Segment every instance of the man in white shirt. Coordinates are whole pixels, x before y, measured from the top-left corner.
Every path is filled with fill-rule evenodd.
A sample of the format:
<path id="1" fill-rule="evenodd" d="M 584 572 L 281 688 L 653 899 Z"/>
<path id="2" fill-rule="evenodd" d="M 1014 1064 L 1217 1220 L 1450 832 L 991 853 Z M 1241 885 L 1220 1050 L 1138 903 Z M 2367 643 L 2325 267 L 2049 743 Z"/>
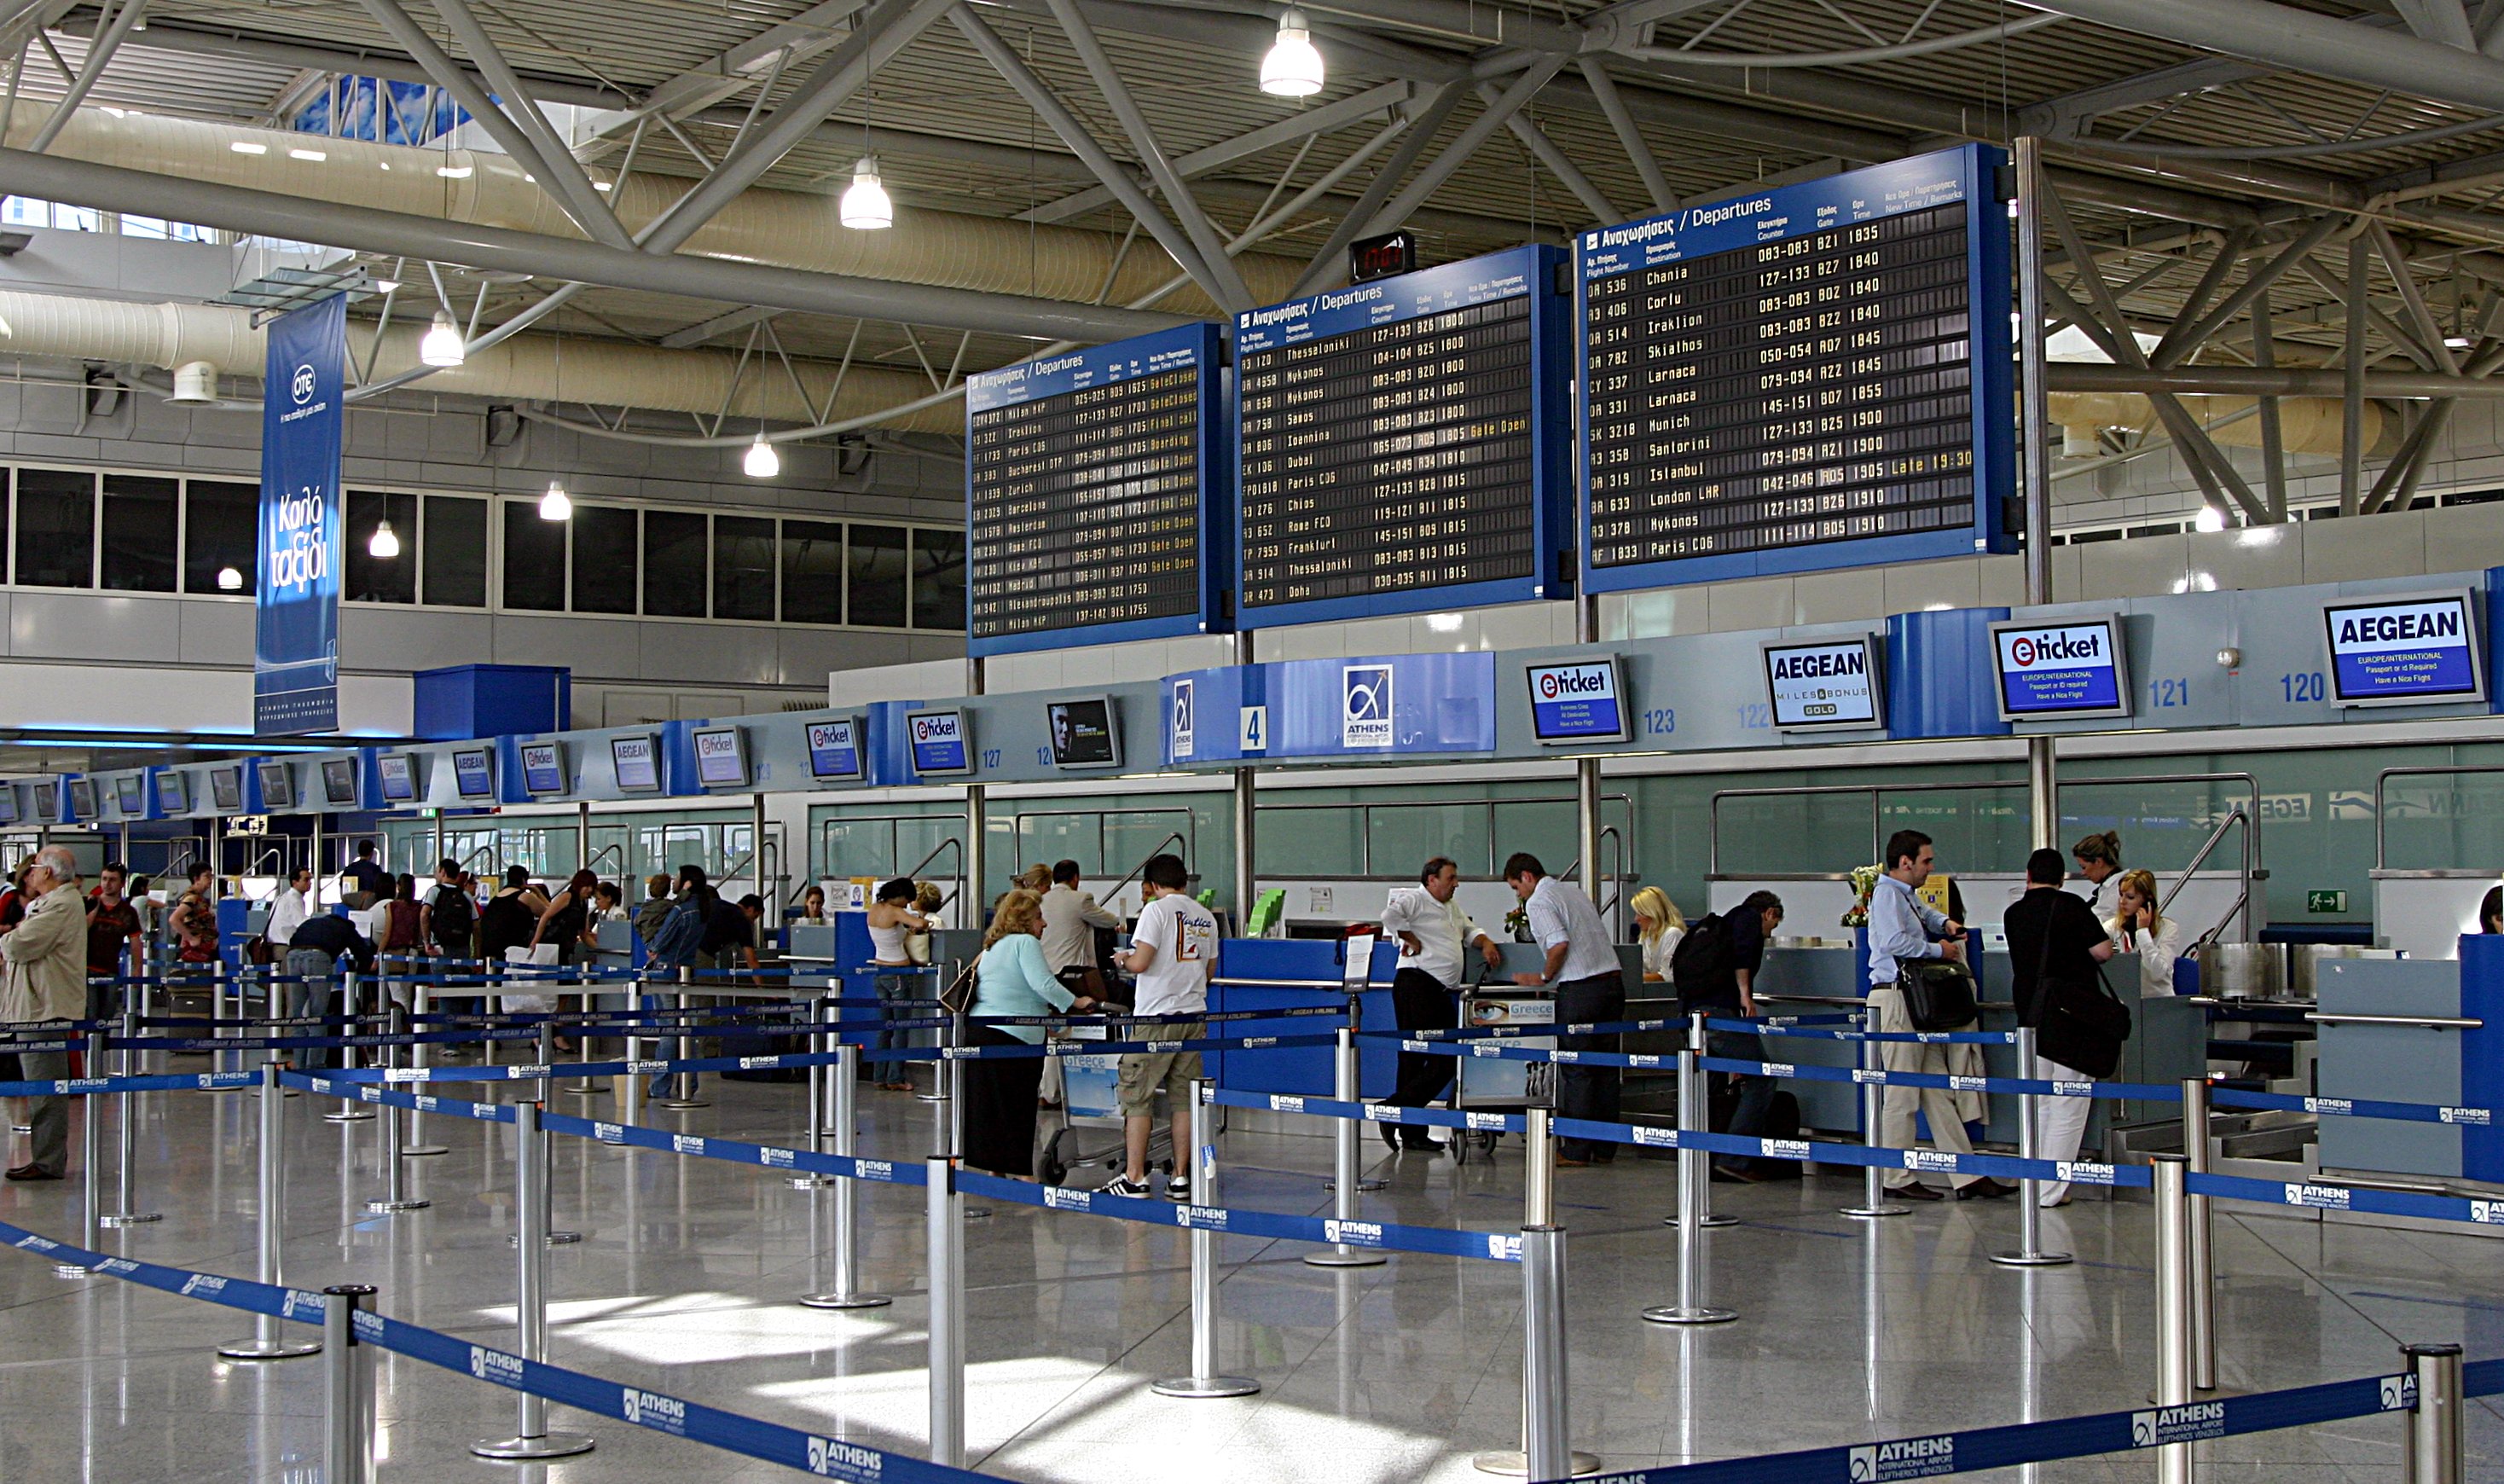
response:
<path id="1" fill-rule="evenodd" d="M 1143 1016 L 1205 1014 L 1207 985 L 1218 950 L 1217 925 L 1212 914 L 1187 896 L 1188 871 L 1179 856 L 1161 854 L 1149 858 L 1141 872 L 1148 900 L 1135 924 L 1131 949 L 1116 957 L 1121 967 L 1136 977 L 1134 1013 Z M 1119 1058 L 1118 1099 L 1125 1118 L 1127 1168 L 1125 1174 L 1102 1189 L 1110 1194 L 1136 1196 L 1150 1194 L 1146 1163 L 1156 1094 L 1161 1087 L 1167 1092 L 1174 1169 L 1165 1192 L 1176 1199 L 1188 1197 L 1194 1112 L 1188 1094 L 1188 1083 L 1202 1076 L 1200 1054 L 1194 1051 L 1129 1053 Z M 1202 1027 L 1195 1021 L 1135 1026 L 1135 1039 L 1177 1040 L 1199 1038 Z"/>
<path id="2" fill-rule="evenodd" d="M 1548 877 L 1537 856 L 1517 851 L 1507 859 L 1503 875 L 1522 903 L 1532 936 L 1546 953 L 1542 974 L 1515 974 L 1514 983 L 1527 986 L 1551 985 L 1556 995 L 1556 1020 L 1561 1024 L 1619 1021 L 1624 1018 L 1625 996 L 1620 963 L 1607 929 L 1590 898 L 1579 889 Z M 1610 1122 L 1618 1122 L 1620 1078 L 1618 1069 L 1560 1064 L 1556 1068 L 1555 1111 L 1559 1117 Z M 1558 1140 L 1558 1164 L 1569 1167 L 1613 1161 L 1616 1144 L 1574 1138 Z M 1558 1050 L 1616 1053 L 1621 1048 L 1617 1034 L 1559 1035 Z"/>
<path id="3" fill-rule="evenodd" d="M 1098 929 L 1117 930 L 1120 920 L 1098 905 L 1093 895 L 1077 889 L 1082 873 L 1076 860 L 1063 859 L 1052 867 L 1052 885 L 1041 897 L 1043 927 L 1039 942 L 1047 965 L 1063 984 L 1090 997 L 1099 997 L 1105 992 L 1096 959 L 1095 932 Z"/>
<path id="4" fill-rule="evenodd" d="M 310 912 L 309 893 L 313 882 L 310 869 L 298 869 L 293 873 L 288 885 L 276 895 L 264 932 L 264 938 L 273 949 L 283 950 L 292 941 L 296 929 L 305 921 Z"/>
<path id="5" fill-rule="evenodd" d="M 1382 928 L 1401 942 L 1401 960 L 1391 990 L 1396 1023 L 1403 1032 L 1452 1028 L 1458 1023 L 1454 999 L 1464 980 L 1466 949 L 1477 948 L 1490 970 L 1501 965 L 1501 950 L 1454 901 L 1459 880 L 1456 863 L 1439 855 L 1422 866 L 1419 886 L 1393 889 L 1383 911 Z M 1440 1096 L 1455 1076 L 1453 1057 L 1402 1052 L 1395 1089 L 1386 1102 L 1399 1107 L 1424 1107 Z M 1391 1148 L 1433 1152 L 1441 1148 L 1422 1126 L 1382 1123 L 1382 1135 Z"/>
<path id="6" fill-rule="evenodd" d="M 1919 831 L 1900 830 L 1889 838 L 1882 875 L 1871 894 L 1866 924 L 1869 1028 L 1887 1034 L 1916 1031 L 1900 984 L 1903 963 L 1924 959 L 1961 960 L 1965 929 L 1923 902 L 1916 893 L 1934 869 L 1934 851 L 1930 838 Z M 1944 1088 L 1890 1085 L 1884 1088 L 1879 1134 L 1882 1147 L 1900 1151 L 1914 1146 L 1916 1109 L 1927 1116 L 1934 1147 L 1957 1155 L 1971 1154 L 1971 1146 L 1952 1093 Z M 1947 1075 L 1946 1047 L 1933 1043 L 1880 1042 L 1880 1062 L 1886 1072 Z M 1906 1168 L 1888 1175 L 1887 1193 L 1900 1199 L 1933 1201 L 1943 1198 Z M 1984 1176 L 1959 1175 L 1953 1178 L 1959 1198 L 2000 1198 L 2016 1189 Z"/>

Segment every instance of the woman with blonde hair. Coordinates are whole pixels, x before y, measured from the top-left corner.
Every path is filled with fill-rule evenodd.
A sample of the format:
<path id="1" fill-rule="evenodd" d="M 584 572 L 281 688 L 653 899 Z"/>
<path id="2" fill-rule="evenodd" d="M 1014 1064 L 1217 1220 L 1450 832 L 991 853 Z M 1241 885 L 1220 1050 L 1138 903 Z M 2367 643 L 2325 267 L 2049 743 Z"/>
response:
<path id="1" fill-rule="evenodd" d="M 1002 896 L 976 964 L 977 990 L 969 1009 L 972 1045 L 992 1047 L 1038 1046 L 1046 1028 L 1037 1024 L 991 1024 L 987 1018 L 1032 1018 L 1094 1008 L 1094 1001 L 1073 995 L 1050 969 L 1041 950 L 1042 911 L 1040 894 L 1021 887 Z M 965 1082 L 965 1156 L 967 1164 L 1010 1179 L 1031 1179 L 1042 1058 L 1038 1056 L 981 1057 L 957 1064 Z"/>
<path id="2" fill-rule="evenodd" d="M 1671 962 L 1676 947 L 1686 934 L 1687 924 L 1677 907 L 1658 886 L 1645 886 L 1630 899 L 1629 908 L 1636 918 L 1642 952 L 1643 978 L 1646 983 L 1668 982 L 1671 978 Z"/>
<path id="3" fill-rule="evenodd" d="M 2158 887 L 2153 874 L 2142 868 L 2120 873 L 2117 881 L 2119 910 L 2105 922 L 2117 951 L 2137 954 L 2140 967 L 2140 997 L 2167 996 L 2174 993 L 2174 970 L 2183 943 L 2180 923 L 2159 914 Z"/>

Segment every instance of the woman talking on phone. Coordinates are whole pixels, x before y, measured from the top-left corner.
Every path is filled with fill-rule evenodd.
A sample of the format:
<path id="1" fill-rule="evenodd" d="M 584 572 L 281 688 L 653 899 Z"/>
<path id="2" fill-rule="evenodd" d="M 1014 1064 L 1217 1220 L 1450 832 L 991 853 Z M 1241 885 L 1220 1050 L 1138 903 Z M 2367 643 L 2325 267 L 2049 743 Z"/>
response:
<path id="1" fill-rule="evenodd" d="M 2181 950 L 2181 924 L 2161 915 L 2158 908 L 2158 888 L 2152 873 L 2141 868 L 2120 873 L 2117 884 L 2118 911 L 2105 922 L 2117 951 L 2138 956 L 2140 970 L 2140 996 L 2162 996 L 2174 994 L 2174 965 Z"/>

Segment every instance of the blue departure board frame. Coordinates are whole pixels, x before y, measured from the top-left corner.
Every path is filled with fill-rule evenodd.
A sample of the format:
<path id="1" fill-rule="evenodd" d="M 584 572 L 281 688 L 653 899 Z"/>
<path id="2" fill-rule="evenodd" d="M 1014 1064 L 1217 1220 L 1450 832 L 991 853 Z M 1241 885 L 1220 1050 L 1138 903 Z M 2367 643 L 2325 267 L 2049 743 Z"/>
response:
<path id="1" fill-rule="evenodd" d="M 1232 404 L 1219 326 L 1199 324 L 975 374 L 967 385 L 967 650 L 974 657 L 1122 641 L 1228 631 L 1225 595 L 1232 581 L 1235 462 L 1226 418 Z M 1198 515 L 1192 523 L 1199 578 L 1196 608 L 1188 613 L 1101 622 L 1051 622 L 1026 632 L 980 635 L 975 614 L 992 578 L 978 548 L 983 523 L 978 504 L 975 420 L 984 413 L 1189 367 L 1199 369 L 1193 444 L 1198 477 Z"/>
<path id="2" fill-rule="evenodd" d="M 1319 621 L 1437 611 L 1571 596 L 1573 537 L 1567 524 L 1570 507 L 1570 397 L 1566 382 L 1568 298 L 1559 282 L 1565 257 L 1559 248 L 1529 246 L 1262 307 L 1236 316 L 1235 407 L 1236 626 L 1245 629 Z M 1243 380 L 1245 360 L 1264 352 L 1516 297 L 1527 298 L 1529 313 L 1529 448 L 1532 553 L 1527 573 L 1492 580 L 1434 582 L 1421 575 L 1414 585 L 1368 594 L 1275 602 L 1255 602 L 1248 575 L 1257 540 L 1244 494 L 1261 455 L 1245 452 L 1246 412 Z M 1471 541 L 1467 522 L 1451 522 L 1461 527 L 1447 537 L 1419 538 L 1420 545 Z"/>
<path id="3" fill-rule="evenodd" d="M 2014 551 L 2016 542 L 2004 520 L 2016 486 L 2011 251 L 2005 206 L 1996 185 L 2005 153 L 1985 145 L 1969 145 L 1580 233 L 1576 242 L 1573 362 L 1577 372 L 1575 462 L 1582 538 L 1579 562 L 1586 592 L 1618 592 L 1702 582 Z M 1594 364 L 1590 307 L 1594 288 L 1628 274 L 1959 203 L 1964 206 L 1972 488 L 1970 517 L 1932 530 L 1782 541 L 1756 549 L 1594 565 L 1595 521 L 1624 520 L 1622 512 L 1594 509 L 1593 406 L 1625 390 L 1642 398 L 1648 390 L 1639 379 L 1613 390 L 1609 377 L 1642 370 L 1640 361 L 1626 367 Z M 1705 329 L 1715 353 L 1758 344 L 1763 322 L 1790 320 L 1796 310 L 1767 310 L 1761 295 L 1748 324 Z M 1826 457 L 1812 445 L 1847 438 L 1855 429 L 1824 429 L 1822 420 L 1849 411 L 1849 399 L 1832 409 L 1809 409 L 1821 425 L 1766 452 L 1791 453 L 1799 465 Z M 1801 520 L 1841 522 L 1857 511 L 1803 511 Z M 1638 489 L 1656 485 L 1658 472 L 1636 464 Z M 1660 458 L 1686 458 L 1687 450 L 1664 445 Z M 1659 409 L 1638 406 L 1650 424 Z M 1852 326 L 1834 327 L 1847 339 Z"/>

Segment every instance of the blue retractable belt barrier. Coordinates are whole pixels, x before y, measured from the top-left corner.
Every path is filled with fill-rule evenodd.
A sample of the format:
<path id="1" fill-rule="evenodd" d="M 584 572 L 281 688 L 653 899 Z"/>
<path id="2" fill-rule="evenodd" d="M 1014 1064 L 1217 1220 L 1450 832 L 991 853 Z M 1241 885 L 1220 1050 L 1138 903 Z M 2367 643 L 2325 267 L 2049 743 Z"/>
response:
<path id="1" fill-rule="evenodd" d="M 539 1121 L 546 1129 L 613 1146 L 647 1148 L 688 1156 L 710 1158 L 768 1169 L 792 1170 L 900 1185 L 927 1185 L 926 1169 L 919 1160 L 892 1161 L 832 1155 L 706 1136 L 684 1134 L 631 1124 L 588 1120 L 545 1112 Z"/>
<path id="2" fill-rule="evenodd" d="M 1805 1037 L 1846 1042 L 1867 1041 L 1933 1044 L 2014 1045 L 2018 1037 L 2018 1031 L 1895 1032 L 1824 1028 L 1807 1024 L 1776 1024 L 1764 1022 L 1728 1022 L 1720 1028 L 1743 1028 L 1761 1035 Z M 1715 1028 L 1716 1022 L 1708 1021 L 1708 1028 Z"/>
<path id="3" fill-rule="evenodd" d="M 283 1071 L 280 1075 L 281 1084 L 320 1094 L 371 1104 L 394 1106 L 421 1113 L 440 1113 L 483 1122 L 514 1122 L 514 1105 L 483 1103 L 390 1089 L 367 1084 L 347 1082 L 324 1075 Z"/>
<path id="4" fill-rule="evenodd" d="M 1503 1261 L 1520 1260 L 1519 1234 L 1411 1226 L 1388 1223 L 1349 1221 L 1181 1204 L 1153 1197 L 1131 1197 L 1011 1180 L 961 1169 L 955 1177 L 960 1192 L 1051 1209 L 1073 1211 L 1150 1225 L 1322 1244 L 1357 1246 Z"/>
<path id="5" fill-rule="evenodd" d="M 1217 1105 L 1387 1123 L 1449 1127 L 1463 1130 L 1522 1133 L 1527 1120 L 1520 1114 L 1404 1107 L 1378 1103 L 1350 1102 L 1306 1095 L 1247 1093 L 1214 1089 L 1208 1100 Z"/>
<path id="6" fill-rule="evenodd" d="M 2194 1193 L 2270 1205 L 2310 1209 L 2361 1212 L 2431 1220 L 2464 1222 L 2482 1225 L 2504 1225 L 2504 1201 L 2359 1188 L 2316 1180 L 2272 1181 L 2223 1175 L 2192 1173 L 2187 1176 L 2188 1188 Z"/>
<path id="7" fill-rule="evenodd" d="M 1697 1060 L 1704 1071 L 1773 1078 L 1939 1088 L 1951 1090 L 2080 1098 L 2179 1100 L 2181 1090 L 2175 1086 L 2084 1081 L 2056 1081 L 2017 1078 L 1986 1078 L 1939 1074 L 1879 1071 L 1860 1068 L 1766 1062 L 1706 1056 Z"/>
<path id="8" fill-rule="evenodd" d="M 1987 1154 L 1959 1154 L 1928 1149 L 1907 1150 L 1806 1140 L 1776 1139 L 1558 1118 L 1551 1121 L 1550 1128 L 1558 1138 L 1577 1138 L 1659 1149 L 1693 1148 L 1715 1155 L 1908 1170 L 1917 1173 L 1935 1173 L 2134 1188 L 2149 1188 L 2153 1176 L 2145 1165 L 2116 1165 L 2083 1161 L 2055 1161 Z"/>
<path id="9" fill-rule="evenodd" d="M 50 1096 L 110 1094 L 160 1090 L 221 1090 L 254 1085 L 261 1080 L 258 1071 L 186 1075 L 171 1074 L 40 1081 L 0 1081 L 0 1096 Z"/>
<path id="10" fill-rule="evenodd" d="M 2495 1122 L 2492 1110 L 2484 1108 L 2278 1094 L 2217 1087 L 2210 1091 L 2211 1104 L 2218 1107 L 2294 1111 L 2332 1116 L 2345 1116 L 2465 1125 L 2486 1126 Z"/>

